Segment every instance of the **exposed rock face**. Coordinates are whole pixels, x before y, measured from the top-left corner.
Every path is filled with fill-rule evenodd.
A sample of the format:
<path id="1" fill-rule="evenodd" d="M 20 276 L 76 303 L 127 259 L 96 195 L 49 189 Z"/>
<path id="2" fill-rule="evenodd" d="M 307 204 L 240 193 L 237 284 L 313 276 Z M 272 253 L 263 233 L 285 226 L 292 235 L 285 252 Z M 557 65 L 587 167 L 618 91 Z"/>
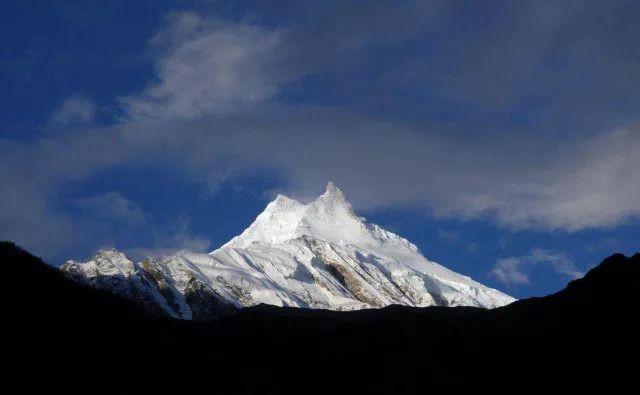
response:
<path id="1" fill-rule="evenodd" d="M 308 206 L 279 194 L 244 232 L 220 248 L 208 254 L 200 254 L 183 251 L 159 260 L 148 259 L 136 264 L 117 251 L 100 251 L 91 261 L 84 263 L 68 262 L 62 268 L 70 277 L 101 289 L 106 289 L 139 302 L 151 311 L 185 319 L 208 319 L 227 312 L 234 308 L 261 304 L 337 310 L 349 310 L 381 307 L 393 304 L 416 306 L 474 306 L 492 308 L 511 303 L 514 299 L 424 258 L 414 244 L 358 217 L 340 190 L 330 183 L 325 193 Z"/>
<path id="2" fill-rule="evenodd" d="M 217 294 L 208 286 L 195 278 L 191 279 L 184 291 L 185 301 L 191 311 L 193 320 L 205 320 L 232 312 L 235 308 L 233 304 L 226 302 L 222 296 Z"/>
<path id="3" fill-rule="evenodd" d="M 157 315 L 166 315 L 176 318 L 204 320 L 209 320 L 228 313 L 234 309 L 234 305 L 228 302 L 194 277 L 187 281 L 186 287 L 179 289 L 171 274 L 164 263 L 152 258 L 147 259 L 139 263 L 132 262 L 123 254 L 115 250 L 100 250 L 93 259 L 85 263 L 80 263 L 69 261 L 60 268 L 71 279 L 98 289 L 107 290 L 136 302 L 143 306 L 148 311 Z"/>
<path id="4" fill-rule="evenodd" d="M 67 276 L 81 283 L 98 289 L 107 290 L 119 295 L 137 302 L 150 312 L 160 315 L 178 316 L 167 304 L 167 300 L 162 295 L 159 287 L 152 276 L 139 265 L 126 258 L 124 254 L 114 250 L 100 250 L 91 261 L 82 264 L 71 261 L 60 267 Z"/>

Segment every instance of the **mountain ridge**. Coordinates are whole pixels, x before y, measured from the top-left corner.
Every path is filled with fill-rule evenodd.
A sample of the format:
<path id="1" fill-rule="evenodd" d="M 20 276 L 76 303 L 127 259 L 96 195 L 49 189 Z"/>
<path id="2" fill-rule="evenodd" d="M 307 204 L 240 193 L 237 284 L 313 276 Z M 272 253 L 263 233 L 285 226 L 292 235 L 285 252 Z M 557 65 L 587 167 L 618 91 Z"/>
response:
<path id="1" fill-rule="evenodd" d="M 69 261 L 60 268 L 75 280 L 100 289 L 109 290 L 138 302 L 150 311 L 181 319 L 205 319 L 228 313 L 229 309 L 246 307 L 264 303 L 270 305 L 336 310 L 353 310 L 382 307 L 394 304 L 414 306 L 472 306 L 492 308 L 508 304 L 515 299 L 425 258 L 416 246 L 407 240 L 359 217 L 340 189 L 329 181 L 325 192 L 308 205 L 279 194 L 243 232 L 219 248 L 207 254 L 181 251 L 158 260 L 149 258 L 141 262 L 133 262 L 118 251 L 100 251 L 88 262 Z"/>

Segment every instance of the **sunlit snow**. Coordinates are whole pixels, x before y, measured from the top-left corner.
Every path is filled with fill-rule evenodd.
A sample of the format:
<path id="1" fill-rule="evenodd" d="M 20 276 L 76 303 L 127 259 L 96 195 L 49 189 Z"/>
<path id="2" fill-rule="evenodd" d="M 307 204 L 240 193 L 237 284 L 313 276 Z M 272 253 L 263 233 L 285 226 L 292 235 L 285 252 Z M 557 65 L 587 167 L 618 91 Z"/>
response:
<path id="1" fill-rule="evenodd" d="M 329 182 L 325 193 L 307 205 L 279 194 L 243 233 L 208 255 L 182 251 L 160 260 L 149 259 L 135 264 L 118 252 L 100 253 L 91 261 L 84 263 L 68 262 L 63 270 L 79 273 L 87 279 L 105 276 L 117 276 L 148 284 L 149 288 L 160 287 L 164 292 L 144 291 L 146 297 L 159 298 L 156 304 L 172 316 L 189 319 L 192 315 L 184 295 L 190 284 L 197 282 L 217 297 L 239 307 L 261 304 L 339 310 L 349 310 L 380 307 L 395 304 L 414 306 L 474 306 L 492 308 L 511 303 L 513 298 L 430 261 L 409 241 L 376 225 L 370 224 L 356 214 L 339 189 Z M 153 281 L 144 280 L 146 273 L 153 273 Z M 171 301 L 165 300 L 168 291 Z"/>

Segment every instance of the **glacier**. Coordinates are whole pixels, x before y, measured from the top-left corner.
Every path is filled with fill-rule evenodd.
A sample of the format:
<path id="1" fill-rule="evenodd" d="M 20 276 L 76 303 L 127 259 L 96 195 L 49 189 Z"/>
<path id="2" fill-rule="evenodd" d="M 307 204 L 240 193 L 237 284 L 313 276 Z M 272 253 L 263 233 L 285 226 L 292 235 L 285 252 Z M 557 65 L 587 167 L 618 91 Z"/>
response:
<path id="1" fill-rule="evenodd" d="M 515 299 L 425 258 L 416 246 L 407 240 L 359 217 L 340 189 L 330 182 L 322 195 L 308 205 L 279 194 L 246 230 L 209 254 L 183 251 L 158 259 L 148 258 L 140 262 L 133 262 L 118 250 L 101 250 L 88 262 L 67 261 L 61 268 L 69 277 L 93 287 L 105 289 L 140 303 L 151 312 L 183 319 L 210 319 L 238 308 L 266 304 L 278 306 L 336 310 L 353 310 L 384 307 L 393 304 L 422 307 L 431 306 L 470 306 L 493 308 L 512 303 Z"/>

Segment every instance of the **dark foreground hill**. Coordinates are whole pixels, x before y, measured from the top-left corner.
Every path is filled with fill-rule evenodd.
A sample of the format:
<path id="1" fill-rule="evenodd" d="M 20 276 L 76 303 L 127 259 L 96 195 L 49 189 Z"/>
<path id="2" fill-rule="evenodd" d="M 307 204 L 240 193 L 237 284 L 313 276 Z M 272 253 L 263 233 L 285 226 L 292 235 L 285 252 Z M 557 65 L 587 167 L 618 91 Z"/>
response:
<path id="1" fill-rule="evenodd" d="M 518 392 L 534 389 L 547 391 L 606 388 L 610 392 L 635 381 L 638 369 L 639 335 L 637 321 L 640 297 L 640 253 L 628 258 L 618 253 L 606 259 L 583 278 L 570 283 L 563 291 L 541 298 L 525 299 L 499 309 L 394 307 L 345 313 L 261 306 L 243 310 L 215 322 L 187 322 L 149 316 L 130 302 L 67 280 L 59 271 L 10 243 L 0 243 L 0 260 L 3 275 L 5 346 L 5 384 L 19 384 L 22 391 L 32 387 L 79 392 L 115 391 L 119 393 L 167 391 L 221 393 L 348 393 L 379 392 L 396 393 L 459 392 L 466 389 Z"/>

